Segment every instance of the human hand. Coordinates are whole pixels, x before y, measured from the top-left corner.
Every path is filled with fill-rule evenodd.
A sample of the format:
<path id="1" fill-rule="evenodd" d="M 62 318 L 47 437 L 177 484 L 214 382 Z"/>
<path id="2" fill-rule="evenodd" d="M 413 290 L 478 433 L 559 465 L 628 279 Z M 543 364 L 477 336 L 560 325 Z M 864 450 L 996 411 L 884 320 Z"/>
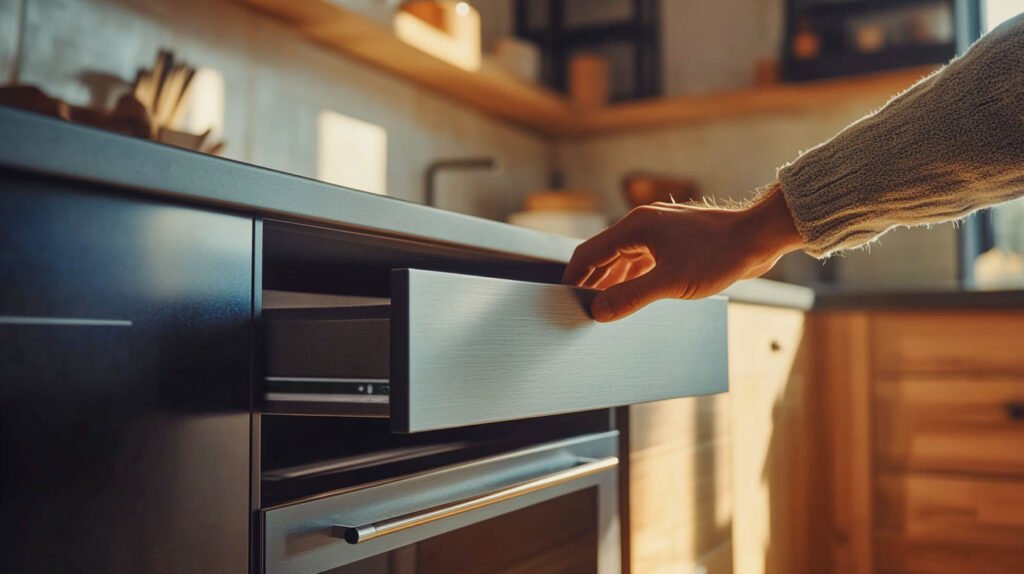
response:
<path id="1" fill-rule="evenodd" d="M 634 209 L 617 223 L 578 246 L 563 276 L 565 284 L 604 290 L 593 300 L 591 312 L 595 320 L 605 322 L 623 318 L 656 300 L 667 298 L 695 299 L 713 295 L 740 279 L 756 277 L 768 271 L 782 255 L 800 248 L 803 244 L 780 189 L 777 184 L 747 208 L 734 210 L 676 204 L 658 203 Z"/>

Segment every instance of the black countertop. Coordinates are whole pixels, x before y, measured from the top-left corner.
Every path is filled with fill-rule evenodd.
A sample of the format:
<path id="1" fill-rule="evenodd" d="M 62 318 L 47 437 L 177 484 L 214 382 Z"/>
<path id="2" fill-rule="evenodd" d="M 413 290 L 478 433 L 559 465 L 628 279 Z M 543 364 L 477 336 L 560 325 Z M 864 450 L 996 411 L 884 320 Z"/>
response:
<path id="1" fill-rule="evenodd" d="M 264 168 L 108 132 L 10 108 L 0 107 L 0 166 L 123 188 L 127 191 L 269 217 L 282 217 L 302 222 L 408 238 L 435 244 L 468 246 L 499 259 L 567 263 L 579 240 L 442 210 L 402 200 L 362 192 Z M 763 279 L 740 282 L 725 292 L 733 301 L 802 309 L 811 309 L 815 298 L 812 289 Z"/>
<path id="2" fill-rule="evenodd" d="M 908 289 L 868 290 L 841 290 L 819 289 L 815 293 L 814 310 L 898 310 L 963 309 L 1002 309 L 1019 307 L 1024 310 L 1024 289 L 996 290 L 981 290 L 955 286 L 943 287 Z"/>

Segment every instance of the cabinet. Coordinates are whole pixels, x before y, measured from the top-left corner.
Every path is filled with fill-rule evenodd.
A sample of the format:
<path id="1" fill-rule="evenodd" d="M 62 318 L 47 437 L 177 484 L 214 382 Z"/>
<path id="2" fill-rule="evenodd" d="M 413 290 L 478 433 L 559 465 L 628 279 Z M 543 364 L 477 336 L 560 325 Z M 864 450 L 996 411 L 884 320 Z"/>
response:
<path id="1" fill-rule="evenodd" d="M 821 479 L 815 457 L 819 451 L 814 389 L 808 379 L 804 311 L 735 303 L 728 307 L 729 394 L 635 405 L 629 409 L 629 515 L 631 571 L 638 574 L 702 571 L 710 573 L 819 572 L 820 556 L 810 541 L 817 526 L 816 509 Z"/>
<path id="2" fill-rule="evenodd" d="M 966 572 L 1007 573 L 1024 571 L 1024 365 L 1024 312 L 1017 310 L 870 311 L 822 313 L 814 322 L 818 345 L 816 372 L 827 388 L 828 448 L 835 454 L 829 462 L 830 544 L 831 572 L 940 574 Z"/>
<path id="3" fill-rule="evenodd" d="M 0 170 L 0 359 L 0 556 L 0 572 L 247 572 L 249 546 L 250 414 L 250 330 L 252 295 L 252 219 L 109 194 L 112 190 Z"/>

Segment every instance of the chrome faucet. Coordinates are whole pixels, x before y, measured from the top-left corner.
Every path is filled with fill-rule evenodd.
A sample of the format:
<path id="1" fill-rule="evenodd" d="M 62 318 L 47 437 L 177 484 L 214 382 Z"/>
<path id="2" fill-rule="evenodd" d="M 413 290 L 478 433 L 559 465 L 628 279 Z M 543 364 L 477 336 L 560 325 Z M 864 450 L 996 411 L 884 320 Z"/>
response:
<path id="1" fill-rule="evenodd" d="M 500 170 L 500 163 L 494 157 L 476 157 L 474 158 L 462 158 L 437 160 L 429 164 L 424 174 L 424 185 L 425 189 L 424 204 L 430 206 L 436 206 L 436 178 L 439 172 L 450 170 Z"/>

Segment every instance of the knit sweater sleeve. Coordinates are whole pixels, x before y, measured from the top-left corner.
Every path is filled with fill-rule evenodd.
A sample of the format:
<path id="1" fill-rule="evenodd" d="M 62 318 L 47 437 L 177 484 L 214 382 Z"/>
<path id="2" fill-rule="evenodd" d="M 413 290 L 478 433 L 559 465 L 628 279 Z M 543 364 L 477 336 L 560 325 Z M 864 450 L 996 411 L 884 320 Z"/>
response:
<path id="1" fill-rule="evenodd" d="M 932 223 L 960 218 L 977 209 L 1024 195 L 1024 14 L 1019 15 L 982 38 L 963 55 L 893 99 L 888 104 L 844 129 L 830 140 L 806 152 L 777 172 L 781 189 L 809 254 L 820 257 L 865 243 L 894 227 Z"/>

